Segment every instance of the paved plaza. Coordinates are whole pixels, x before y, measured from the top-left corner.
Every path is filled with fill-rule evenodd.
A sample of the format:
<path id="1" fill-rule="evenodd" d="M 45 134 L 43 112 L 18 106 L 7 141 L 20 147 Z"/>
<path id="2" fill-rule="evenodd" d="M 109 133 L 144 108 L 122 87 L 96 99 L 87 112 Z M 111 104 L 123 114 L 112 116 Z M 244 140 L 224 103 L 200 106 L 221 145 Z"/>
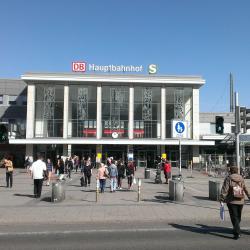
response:
<path id="1" fill-rule="evenodd" d="M 191 174 L 187 169 L 183 169 L 182 172 L 184 179 L 184 202 L 176 202 L 169 200 L 169 190 L 167 184 L 155 184 L 154 181 L 155 170 L 151 169 L 151 174 L 150 179 L 144 179 L 144 168 L 139 168 L 136 172 L 136 177 L 142 179 L 141 194 L 141 202 L 137 201 L 138 194 L 137 192 L 138 188 L 137 184 L 132 187 L 132 190 L 127 190 L 127 179 L 123 179 L 123 190 L 118 190 L 114 193 L 110 193 L 107 186 L 105 194 L 100 194 L 96 203 L 96 182 L 95 178 L 96 170 L 93 170 L 92 182 L 90 187 L 80 187 L 80 173 L 72 173 L 72 180 L 67 180 L 65 184 L 66 194 L 66 199 L 59 203 L 51 203 L 51 193 L 52 187 L 44 185 L 41 199 L 33 199 L 33 181 L 29 175 L 23 170 L 15 170 L 14 179 L 14 184 L 12 189 L 5 187 L 5 172 L 1 168 L 0 177 L 0 223 L 1 225 L 58 224 L 110 223 L 129 222 L 140 223 L 163 222 L 170 223 L 183 222 L 195 224 L 196 223 L 222 223 L 230 225 L 230 221 L 228 213 L 226 213 L 226 222 L 220 222 L 219 215 L 219 202 L 208 200 L 208 181 L 212 178 L 202 173 L 195 171 Z M 250 203 L 247 201 L 243 211 L 243 225 L 248 226 L 250 221 Z M 178 168 L 173 168 L 173 174 L 178 174 Z M 245 180 L 249 189 L 250 189 L 250 180 Z M 218 178 L 215 180 L 223 180 Z M 164 179 L 162 175 L 163 183 Z"/>

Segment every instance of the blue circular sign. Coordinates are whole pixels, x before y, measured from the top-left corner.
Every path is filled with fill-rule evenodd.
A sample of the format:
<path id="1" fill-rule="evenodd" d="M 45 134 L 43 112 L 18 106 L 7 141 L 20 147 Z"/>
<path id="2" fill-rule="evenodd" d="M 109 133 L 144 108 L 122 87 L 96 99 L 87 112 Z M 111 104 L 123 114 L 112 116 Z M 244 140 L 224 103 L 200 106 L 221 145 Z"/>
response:
<path id="1" fill-rule="evenodd" d="M 180 134 L 182 134 L 185 130 L 185 126 L 183 122 L 180 121 L 176 123 L 175 128 L 176 132 Z"/>

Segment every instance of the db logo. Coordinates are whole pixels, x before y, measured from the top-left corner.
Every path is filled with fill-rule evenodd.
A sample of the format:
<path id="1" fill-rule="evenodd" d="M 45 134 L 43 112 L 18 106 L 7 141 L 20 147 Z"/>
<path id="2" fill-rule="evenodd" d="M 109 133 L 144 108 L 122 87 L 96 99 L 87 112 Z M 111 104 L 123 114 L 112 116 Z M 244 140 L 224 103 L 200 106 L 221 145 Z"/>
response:
<path id="1" fill-rule="evenodd" d="M 85 72 L 86 70 L 86 63 L 84 62 L 72 62 L 72 71 L 75 72 Z"/>

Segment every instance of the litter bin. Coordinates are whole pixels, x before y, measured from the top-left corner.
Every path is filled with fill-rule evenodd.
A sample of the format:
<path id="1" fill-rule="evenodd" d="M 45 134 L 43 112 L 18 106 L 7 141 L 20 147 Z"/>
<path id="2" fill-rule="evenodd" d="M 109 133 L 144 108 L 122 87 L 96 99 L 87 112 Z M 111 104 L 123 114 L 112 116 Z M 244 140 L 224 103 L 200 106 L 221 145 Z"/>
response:
<path id="1" fill-rule="evenodd" d="M 222 186 L 222 182 L 220 181 L 213 180 L 209 180 L 209 198 L 210 200 L 219 201 L 220 194 Z"/>
<path id="2" fill-rule="evenodd" d="M 174 180 L 181 181 L 182 179 L 182 175 L 180 174 L 176 175 L 172 175 L 172 180 Z"/>
<path id="3" fill-rule="evenodd" d="M 146 168 L 145 169 L 145 174 L 144 178 L 146 179 L 150 179 L 150 169 Z"/>
<path id="4" fill-rule="evenodd" d="M 51 201 L 54 202 L 59 202 L 64 200 L 65 198 L 65 191 L 64 184 L 61 182 L 55 182 L 57 183 L 52 183 L 52 194 Z"/>
<path id="5" fill-rule="evenodd" d="M 184 185 L 183 181 L 171 180 L 169 182 L 169 199 L 175 201 L 183 201 L 184 197 Z"/>

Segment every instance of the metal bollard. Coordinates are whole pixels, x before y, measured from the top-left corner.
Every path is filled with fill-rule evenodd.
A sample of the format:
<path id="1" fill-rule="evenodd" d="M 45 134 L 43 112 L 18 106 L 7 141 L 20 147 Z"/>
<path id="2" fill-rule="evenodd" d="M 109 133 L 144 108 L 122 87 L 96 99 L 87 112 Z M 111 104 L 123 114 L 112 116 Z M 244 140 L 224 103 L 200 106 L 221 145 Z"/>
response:
<path id="1" fill-rule="evenodd" d="M 97 179 L 96 182 L 96 202 L 98 202 L 99 192 L 99 179 Z"/>
<path id="2" fill-rule="evenodd" d="M 141 198 L 141 180 L 142 179 L 138 178 L 138 197 L 137 201 L 140 202 Z"/>

